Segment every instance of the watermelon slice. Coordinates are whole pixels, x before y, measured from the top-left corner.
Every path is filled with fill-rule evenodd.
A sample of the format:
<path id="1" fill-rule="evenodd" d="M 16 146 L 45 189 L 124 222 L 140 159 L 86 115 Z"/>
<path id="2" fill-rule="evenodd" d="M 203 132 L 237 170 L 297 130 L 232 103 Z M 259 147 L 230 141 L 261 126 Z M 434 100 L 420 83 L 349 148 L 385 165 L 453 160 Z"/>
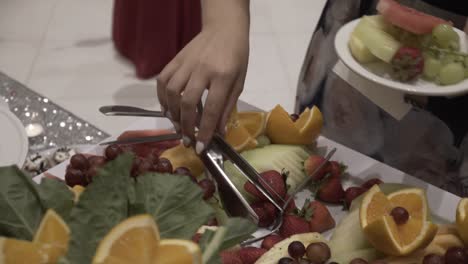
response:
<path id="1" fill-rule="evenodd" d="M 138 156 L 144 158 L 148 157 L 152 152 L 157 151 L 159 154 L 165 150 L 176 146 L 181 142 L 178 140 L 171 140 L 167 141 L 151 143 L 132 144 L 130 145 L 124 146 L 123 145 L 124 149 L 128 149 L 134 153 Z M 129 138 L 146 137 L 151 136 L 155 136 L 167 134 L 174 133 L 174 131 L 166 129 L 156 129 L 154 130 L 131 130 L 123 132 L 118 138 L 118 140 Z"/>
<path id="2" fill-rule="evenodd" d="M 376 7 L 378 11 L 384 18 L 386 20 L 394 25 L 399 27 L 405 30 L 419 35 L 426 34 L 430 34 L 435 26 L 442 24 L 452 24 L 451 22 L 423 13 L 411 8 L 401 5 L 397 1 L 393 0 L 380 0 Z"/>

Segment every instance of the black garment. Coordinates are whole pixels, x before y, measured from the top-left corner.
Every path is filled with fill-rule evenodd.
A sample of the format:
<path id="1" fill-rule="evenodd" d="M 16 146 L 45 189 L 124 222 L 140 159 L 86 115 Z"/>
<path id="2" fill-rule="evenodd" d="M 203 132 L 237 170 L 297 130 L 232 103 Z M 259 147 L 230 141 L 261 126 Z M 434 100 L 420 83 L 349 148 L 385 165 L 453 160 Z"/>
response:
<path id="1" fill-rule="evenodd" d="M 445 10 L 450 11 L 457 14 L 465 16 L 468 16 L 468 1 L 464 0 L 424 0 L 424 2 Z"/>

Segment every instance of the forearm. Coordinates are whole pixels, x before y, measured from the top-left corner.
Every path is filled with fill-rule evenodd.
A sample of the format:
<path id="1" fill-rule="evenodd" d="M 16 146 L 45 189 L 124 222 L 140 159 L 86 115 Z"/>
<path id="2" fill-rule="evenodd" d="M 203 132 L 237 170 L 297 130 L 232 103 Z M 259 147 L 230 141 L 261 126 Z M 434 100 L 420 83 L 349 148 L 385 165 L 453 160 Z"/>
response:
<path id="1" fill-rule="evenodd" d="M 249 10 L 250 12 L 249 4 L 250 0 L 201 0 L 202 12 L 202 26 L 205 27 L 232 27 L 242 31 L 243 32 L 249 32 L 250 18 Z"/>

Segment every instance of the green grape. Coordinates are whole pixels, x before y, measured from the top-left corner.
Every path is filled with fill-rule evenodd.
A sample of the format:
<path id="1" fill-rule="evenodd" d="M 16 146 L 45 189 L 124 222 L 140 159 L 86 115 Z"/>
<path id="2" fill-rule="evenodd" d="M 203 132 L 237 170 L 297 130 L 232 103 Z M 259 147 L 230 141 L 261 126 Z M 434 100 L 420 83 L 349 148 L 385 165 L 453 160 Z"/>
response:
<path id="1" fill-rule="evenodd" d="M 456 42 L 459 43 L 459 37 L 458 35 L 450 25 L 444 24 L 439 24 L 433 29 L 432 34 L 434 40 L 439 47 L 445 48 L 449 48 L 452 42 Z"/>
<path id="2" fill-rule="evenodd" d="M 442 66 L 442 63 L 437 59 L 433 57 L 428 56 L 427 58 L 426 56 L 424 63 L 423 76 L 427 78 L 428 79 L 434 79 L 439 73 Z"/>
<path id="3" fill-rule="evenodd" d="M 426 35 L 422 35 L 418 36 L 419 42 L 421 47 L 429 47 L 433 45 L 433 38 L 431 34 L 424 34 Z"/>
<path id="4" fill-rule="evenodd" d="M 461 81 L 465 78 L 465 70 L 461 63 L 450 63 L 446 65 L 445 65 L 440 69 L 439 76 L 439 80 L 442 85 L 448 85 L 455 84 Z"/>
<path id="5" fill-rule="evenodd" d="M 457 56 L 453 54 L 448 54 L 446 53 L 441 55 L 441 61 L 443 65 L 444 63 L 444 65 L 456 62 L 456 58 Z"/>

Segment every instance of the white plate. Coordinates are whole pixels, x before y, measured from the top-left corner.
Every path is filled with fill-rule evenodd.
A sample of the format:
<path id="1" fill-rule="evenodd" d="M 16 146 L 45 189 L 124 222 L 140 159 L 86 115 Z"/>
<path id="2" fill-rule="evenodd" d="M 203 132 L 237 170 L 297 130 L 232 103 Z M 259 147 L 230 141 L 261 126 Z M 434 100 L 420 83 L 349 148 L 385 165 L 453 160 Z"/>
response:
<path id="1" fill-rule="evenodd" d="M 24 127 L 20 121 L 15 115 L 11 113 L 7 107 L 0 107 L 0 166 L 6 166 L 15 164 L 19 167 L 22 167 L 24 163 L 27 156 L 28 150 L 28 139 Z"/>
<path id="2" fill-rule="evenodd" d="M 369 80 L 387 87 L 410 94 L 433 96 L 453 96 L 468 93 L 468 79 L 454 85 L 441 86 L 431 82 L 426 81 L 420 78 L 412 83 L 404 83 L 389 79 L 386 78 L 373 73 L 364 67 L 364 66 L 354 59 L 349 49 L 348 44 L 351 34 L 359 22 L 359 18 L 348 23 L 339 29 L 335 37 L 335 48 L 338 56 L 344 64 L 357 74 Z M 460 46 L 462 51 L 466 52 L 468 51 L 467 36 L 465 33 L 457 29 L 454 30 L 460 35 Z"/>

